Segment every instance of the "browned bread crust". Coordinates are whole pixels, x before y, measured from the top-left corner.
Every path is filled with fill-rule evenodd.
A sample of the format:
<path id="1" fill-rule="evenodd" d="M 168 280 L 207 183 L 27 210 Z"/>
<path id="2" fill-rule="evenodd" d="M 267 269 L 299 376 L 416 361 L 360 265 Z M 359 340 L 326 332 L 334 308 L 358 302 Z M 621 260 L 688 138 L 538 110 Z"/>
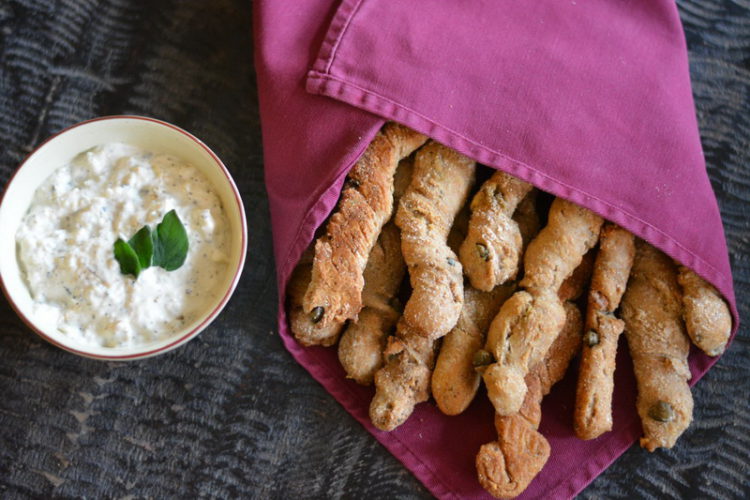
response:
<path id="1" fill-rule="evenodd" d="M 671 448 L 692 420 L 693 401 L 688 382 L 691 377 L 687 361 L 689 350 L 689 342 L 682 320 L 681 291 L 677 282 L 677 272 L 674 264 L 666 255 L 643 241 L 638 241 L 636 255 L 627 289 L 622 301 L 622 317 L 625 322 L 625 332 L 633 363 L 638 388 L 637 409 L 643 426 L 644 436 L 640 441 L 642 447 L 652 451 L 660 447 Z"/>
<path id="2" fill-rule="evenodd" d="M 315 315 L 324 326 L 356 318 L 362 307 L 362 290 L 364 286 L 364 270 L 370 253 L 384 224 L 391 218 L 393 206 L 394 174 L 400 160 L 408 156 L 425 142 L 426 137 L 398 124 L 389 123 L 378 133 L 349 174 L 336 210 L 329 220 L 325 234 L 316 241 L 311 281 L 304 298 L 303 305 L 306 313 Z"/>
<path id="3" fill-rule="evenodd" d="M 432 338 L 442 337 L 456 325 L 463 303 L 463 279 L 462 268 L 457 256 L 447 244 L 448 236 L 456 216 L 463 206 L 474 180 L 475 162 L 468 158 L 436 142 L 429 142 L 417 152 L 411 182 L 400 202 L 396 217 L 396 224 L 401 230 L 402 250 L 408 269 L 413 292 L 404 308 L 404 318 L 414 330 Z"/>

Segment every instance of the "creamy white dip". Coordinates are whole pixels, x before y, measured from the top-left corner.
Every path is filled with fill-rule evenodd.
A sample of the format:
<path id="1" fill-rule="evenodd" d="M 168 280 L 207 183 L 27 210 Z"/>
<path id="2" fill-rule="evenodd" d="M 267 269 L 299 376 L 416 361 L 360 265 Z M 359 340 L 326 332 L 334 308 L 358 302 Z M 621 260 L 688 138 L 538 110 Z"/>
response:
<path id="1" fill-rule="evenodd" d="M 57 169 L 38 189 L 16 235 L 18 261 L 34 303 L 34 313 L 45 324 L 56 323 L 59 330 L 81 344 L 111 347 L 133 347 L 166 338 L 197 319 L 217 297 L 217 287 L 226 273 L 230 235 L 221 202 L 207 178 L 194 167 L 168 155 L 150 153 L 126 144 L 110 143 L 81 153 L 68 164 Z M 172 208 L 176 212 L 187 230 L 189 249 L 184 265 L 171 273 L 153 266 L 142 271 L 138 278 L 122 274 L 113 253 L 113 245 L 119 236 L 127 242 L 144 224 L 154 228 Z"/>

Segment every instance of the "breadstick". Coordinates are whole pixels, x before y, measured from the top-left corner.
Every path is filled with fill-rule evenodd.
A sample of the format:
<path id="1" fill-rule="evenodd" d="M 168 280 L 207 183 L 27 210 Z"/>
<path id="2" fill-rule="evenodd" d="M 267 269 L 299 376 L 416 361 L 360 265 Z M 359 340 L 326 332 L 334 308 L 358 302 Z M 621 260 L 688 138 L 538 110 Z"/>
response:
<path id="1" fill-rule="evenodd" d="M 495 286 L 514 278 L 518 269 L 519 258 L 523 242 L 518 223 L 512 218 L 517 206 L 532 188 L 532 186 L 501 171 L 497 171 L 482 186 L 471 202 L 471 217 L 467 236 L 462 245 L 459 252 L 461 262 L 473 287 L 483 291 L 491 291 Z"/>
<path id="2" fill-rule="evenodd" d="M 555 292 L 546 291 L 533 295 L 526 291 L 518 291 L 504 303 L 489 329 L 486 348 L 497 360 L 484 371 L 483 376 L 488 395 L 497 413 L 504 415 L 512 415 L 518 411 L 523 401 L 527 389 L 524 380 L 529 368 L 542 359 L 549 346 L 564 325 L 565 313 L 562 303 Z"/>
<path id="3" fill-rule="evenodd" d="M 401 230 L 402 252 L 406 261 L 413 291 L 404 309 L 404 318 L 413 329 L 433 338 L 442 337 L 456 325 L 463 302 L 463 278 L 461 265 L 456 255 L 447 245 L 447 238 L 455 217 L 464 204 L 474 179 L 475 162 L 436 142 L 430 142 L 417 153 L 411 182 L 399 205 L 396 215 L 396 223 Z"/>
<path id="4" fill-rule="evenodd" d="M 476 465 L 478 481 L 485 490 L 495 498 L 506 499 L 514 498 L 522 493 L 545 465 L 550 455 L 550 445 L 544 436 L 536 430 L 519 414 L 496 418 L 495 423 L 498 439 L 482 445 L 476 457 Z"/>
<path id="5" fill-rule="evenodd" d="M 524 258 L 525 275 L 520 284 L 524 289 L 548 289 L 557 291 L 563 282 L 581 262 L 583 256 L 596 244 L 602 222 L 602 218 L 586 209 L 560 198 L 556 198 L 551 205 L 547 225 L 529 245 Z"/>
<path id="6" fill-rule="evenodd" d="M 497 286 L 492 292 L 482 292 L 467 286 L 464 291 L 464 304 L 457 325 L 444 337 L 432 377 L 432 394 L 440 410 L 447 415 L 456 415 L 462 413 L 472 401 L 478 389 L 480 377 L 473 365 L 473 358 L 476 351 L 482 348 L 490 321 L 496 314 L 502 302 L 508 298 L 514 289 L 513 285 Z"/>
<path id="7" fill-rule="evenodd" d="M 426 337 L 408 324 L 403 316 L 397 324 L 396 335 L 388 338 L 386 348 L 383 354 L 384 364 L 375 374 L 374 380 L 376 391 L 370 407 L 370 418 L 374 425 L 381 430 L 392 430 L 405 421 L 412 413 L 415 405 L 429 399 L 431 378 L 439 341 Z M 460 240 L 457 236 L 464 232 L 469 219 L 462 221 L 459 213 L 456 222 L 451 229 L 448 238 L 453 241 Z"/>
<path id="8" fill-rule="evenodd" d="M 495 415 L 495 425 L 498 435 L 498 440 L 482 445 L 476 457 L 478 479 L 483 488 L 496 498 L 513 498 L 521 494 L 546 464 L 550 453 L 550 448 L 546 438 L 537 431 L 541 417 L 541 402 L 544 395 L 548 394 L 554 384 L 563 378 L 569 364 L 580 348 L 582 324 L 581 314 L 577 307 L 571 303 L 566 303 L 566 321 L 562 331 L 552 344 L 543 361 L 536 364 L 527 376 L 526 380 L 529 390 L 519 413 L 509 416 Z"/>
<path id="9" fill-rule="evenodd" d="M 691 376 L 687 362 L 689 343 L 681 318 L 682 307 L 676 269 L 672 261 L 658 250 L 643 241 L 639 241 L 629 283 L 622 302 L 622 314 L 626 327 L 625 332 L 633 362 L 638 389 L 637 406 L 645 435 L 640 441 L 641 446 L 652 452 L 659 447 L 671 448 L 692 420 L 693 399 L 687 382 Z"/>
<path id="10" fill-rule="evenodd" d="M 462 413 L 473 399 L 478 388 L 480 376 L 474 368 L 474 355 L 484 344 L 489 321 L 496 315 L 498 309 L 514 290 L 515 285 L 501 285 L 494 288 L 492 292 L 481 292 L 465 286 L 464 305 L 456 327 L 447 334 L 442 343 L 432 378 L 432 392 L 438 406 L 445 414 L 454 415 Z M 528 243 L 539 231 L 539 217 L 535 207 L 536 190 L 532 189 L 521 201 L 513 216 L 520 229 L 524 244 Z M 468 213 L 462 210 L 457 217 L 449 237 L 449 244 L 460 236 L 459 246 L 465 238 L 469 220 Z M 493 302 L 489 308 L 484 305 L 489 302 Z M 466 221 L 462 220 L 465 213 Z"/>
<path id="11" fill-rule="evenodd" d="M 312 247 L 309 247 L 303 254 L 297 266 L 293 272 L 287 287 L 288 307 L 290 328 L 297 341 L 306 346 L 315 345 L 329 346 L 335 343 L 343 326 L 342 324 L 332 323 L 325 325 L 320 322 L 315 322 L 311 316 L 303 311 L 302 301 L 310 281 L 313 256 Z"/>
<path id="12" fill-rule="evenodd" d="M 553 385 L 563 378 L 571 361 L 580 350 L 583 321 L 580 309 L 573 303 L 567 301 L 564 305 L 566 316 L 565 324 L 562 330 L 550 347 L 543 361 L 536 364 L 525 378 L 528 389 L 519 413 L 536 429 L 539 425 L 541 420 L 541 403 L 544 396 L 549 393 Z M 497 414 L 495 418 L 505 418 Z"/>
<path id="13" fill-rule="evenodd" d="M 370 406 L 369 413 L 372 422 L 379 430 L 390 431 L 402 424 L 412 413 L 415 405 L 428 399 L 430 394 L 430 380 L 435 358 L 438 341 L 424 336 L 408 324 L 403 316 L 398 322 L 395 336 L 389 337 L 386 349 L 383 354 L 386 363 L 376 373 L 374 379 L 376 391 Z"/>
<path id="14" fill-rule="evenodd" d="M 527 389 L 524 378 L 532 365 L 541 360 L 564 324 L 565 314 L 562 302 L 557 294 L 562 283 L 580 263 L 585 253 L 596 244 L 602 221 L 600 217 L 585 209 L 558 198 L 552 203 L 547 225 L 529 245 L 524 257 L 525 275 L 521 283 L 528 290 L 518 292 L 505 303 L 491 325 L 488 334 L 486 348 L 497 360 L 482 373 L 489 397 L 498 414 L 510 415 L 518 411 L 522 403 Z"/>
<path id="15" fill-rule="evenodd" d="M 612 429 L 612 397 L 614 386 L 614 373 L 618 339 L 624 328 L 624 322 L 613 315 L 619 304 L 627 284 L 635 253 L 634 237 L 630 232 L 608 222 L 602 229 L 600 235 L 599 251 L 596 258 L 588 299 L 587 317 L 577 387 L 574 427 L 577 436 L 581 439 L 593 439 Z"/>
<path id="16" fill-rule="evenodd" d="M 372 381 L 374 374 L 382 364 L 382 354 L 388 335 L 396 324 L 400 313 L 391 305 L 400 286 L 406 271 L 401 251 L 399 229 L 392 223 L 388 223 L 384 227 L 378 240 L 370 255 L 364 275 L 365 281 L 363 292 L 363 308 L 357 321 L 350 324 L 341 337 L 338 348 L 339 359 L 348 376 L 363 385 L 369 385 Z"/>
<path id="17" fill-rule="evenodd" d="M 688 334 L 695 345 L 711 356 L 717 356 L 723 352 L 731 334 L 732 321 L 728 306 L 716 289 L 691 270 L 683 266 L 678 267 L 678 281 L 682 288 L 683 294 L 683 314 Z"/>
<path id="18" fill-rule="evenodd" d="M 365 284 L 362 294 L 363 307 L 356 322 L 351 322 L 339 340 L 338 351 L 339 359 L 348 377 L 363 385 L 371 385 L 375 373 L 383 364 L 383 353 L 387 338 L 393 329 L 400 315 L 400 308 L 395 297 L 399 289 L 406 270 L 401 250 L 400 232 L 392 220 L 384 226 L 375 246 L 371 252 L 364 272 Z M 394 204 L 397 204 L 409 185 L 413 169 L 413 156 L 401 160 L 394 176 Z"/>
<path id="19" fill-rule="evenodd" d="M 426 137 L 398 124 L 389 123 L 375 137 L 349 174 L 335 213 L 331 217 L 326 228 L 326 233 L 317 240 L 310 284 L 305 295 L 303 304 L 305 312 L 325 326 L 356 318 L 362 306 L 363 273 L 370 253 L 384 224 L 390 219 L 393 208 L 394 173 L 400 160 L 408 156 L 425 142 Z"/>

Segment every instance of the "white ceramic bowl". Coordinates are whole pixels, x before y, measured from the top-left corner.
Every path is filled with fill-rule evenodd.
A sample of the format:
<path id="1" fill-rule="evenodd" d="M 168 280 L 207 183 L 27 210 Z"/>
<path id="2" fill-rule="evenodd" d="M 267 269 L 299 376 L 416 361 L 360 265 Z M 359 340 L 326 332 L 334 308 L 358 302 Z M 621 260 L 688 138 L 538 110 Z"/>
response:
<path id="1" fill-rule="evenodd" d="M 0 285 L 14 310 L 29 327 L 49 342 L 78 355 L 105 360 L 129 360 L 148 357 L 163 353 L 185 343 L 197 335 L 213 321 L 225 306 L 236 286 L 244 265 L 247 243 L 247 227 L 243 205 L 238 191 L 228 171 L 219 158 L 201 141 L 189 133 L 171 124 L 150 118 L 135 116 L 113 116 L 99 118 L 77 124 L 51 137 L 28 156 L 8 183 L 0 204 Z M 53 325 L 45 324 L 33 314 L 32 299 L 21 275 L 16 255 L 15 234 L 38 186 L 57 168 L 65 164 L 82 151 L 107 142 L 121 142 L 130 144 L 151 152 L 171 154 L 193 165 L 203 173 L 213 185 L 221 200 L 228 219 L 232 238 L 228 271 L 221 286 L 224 293 L 219 294 L 215 302 L 206 306 L 206 312 L 194 322 L 168 338 L 132 348 L 112 348 L 81 345 L 67 337 Z"/>

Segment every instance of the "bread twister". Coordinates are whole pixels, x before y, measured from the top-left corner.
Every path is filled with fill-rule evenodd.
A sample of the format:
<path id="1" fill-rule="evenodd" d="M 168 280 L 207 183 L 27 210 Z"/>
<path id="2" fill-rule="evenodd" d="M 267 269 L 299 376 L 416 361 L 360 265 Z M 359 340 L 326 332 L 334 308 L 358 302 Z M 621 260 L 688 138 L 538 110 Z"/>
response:
<path id="1" fill-rule="evenodd" d="M 491 401 L 499 415 L 511 415 L 519 411 L 527 389 L 524 378 L 530 368 L 542 359 L 552 342 L 558 335 L 565 322 L 565 312 L 558 294 L 561 284 L 579 265 L 583 257 L 597 242 L 602 219 L 588 210 L 557 197 L 551 206 L 547 225 L 529 245 L 524 257 L 525 276 L 520 284 L 527 289 L 517 292 L 505 302 L 490 326 L 486 348 L 497 360 L 484 371 L 483 378 Z"/>
<path id="2" fill-rule="evenodd" d="M 348 377 L 363 385 L 368 385 L 372 382 L 374 374 L 382 365 L 382 356 L 387 337 L 393 329 L 400 315 L 398 308 L 394 307 L 396 294 L 404 277 L 406 270 L 401 251 L 401 242 L 398 228 L 392 223 L 388 223 L 384 227 L 371 253 L 364 273 L 365 283 L 362 296 L 364 305 L 356 322 L 351 322 L 341 337 L 338 348 L 338 357 Z"/>
<path id="3" fill-rule="evenodd" d="M 383 365 L 383 353 L 387 337 L 392 331 L 400 315 L 400 309 L 396 296 L 405 275 L 406 269 L 401 250 L 400 231 L 392 220 L 384 226 L 376 244 L 370 254 L 364 273 L 365 284 L 362 293 L 363 307 L 356 322 L 351 322 L 342 335 L 338 347 L 338 357 L 348 377 L 363 385 L 371 385 L 375 372 Z M 398 203 L 410 182 L 413 168 L 413 158 L 409 157 L 401 161 L 394 177 L 394 204 Z"/>
<path id="4" fill-rule="evenodd" d="M 435 364 L 435 359 L 440 340 L 423 334 L 414 328 L 402 316 L 397 325 L 396 334 L 387 339 L 387 345 L 383 354 L 384 364 L 376 373 L 374 378 L 376 391 L 369 409 L 370 419 L 377 428 L 389 431 L 400 425 L 411 415 L 416 404 L 428 400 L 430 393 L 431 378 Z M 465 235 L 468 218 L 461 216 L 466 212 L 462 209 L 448 235 L 448 241 L 459 245 Z"/>
<path id="5" fill-rule="evenodd" d="M 501 171 L 497 171 L 482 186 L 471 202 L 471 217 L 467 236 L 460 248 L 459 255 L 466 274 L 474 288 L 489 292 L 496 286 L 514 278 L 518 270 L 522 246 L 522 236 L 518 224 L 512 217 L 519 203 L 532 189 L 531 185 Z"/>
<path id="6" fill-rule="evenodd" d="M 388 431 L 393 430 L 407 420 L 412 413 L 416 404 L 427 400 L 430 395 L 430 381 L 438 345 L 437 341 L 427 337 L 417 331 L 402 317 L 398 322 L 395 336 L 388 337 L 386 347 L 383 353 L 384 364 L 375 374 L 374 379 L 376 390 L 369 409 L 370 418 L 374 426 L 381 430 Z"/>
<path id="7" fill-rule="evenodd" d="M 456 326 L 447 334 L 443 340 L 432 377 L 432 394 L 442 412 L 448 415 L 456 415 L 462 413 L 474 399 L 480 382 L 480 376 L 475 367 L 475 363 L 481 364 L 492 357 L 486 351 L 482 351 L 475 360 L 475 354 L 483 348 L 490 321 L 494 318 L 503 302 L 512 294 L 515 288 L 515 284 L 497 285 L 491 292 L 482 292 L 465 285 L 464 306 Z M 539 231 L 539 218 L 535 205 L 537 191 L 532 189 L 522 200 L 513 214 L 513 219 L 517 224 L 525 247 Z M 463 244 L 468 228 L 464 231 L 456 230 L 458 226 L 463 226 L 463 221 L 458 222 L 463 212 L 459 214 L 449 237 L 449 246 L 453 237 L 461 236 L 459 245 Z"/>
<path id="8" fill-rule="evenodd" d="M 618 339 L 624 328 L 624 322 L 614 315 L 626 288 L 635 253 L 634 237 L 630 232 L 608 222 L 601 230 L 599 244 L 590 287 L 586 317 L 586 328 L 584 336 L 577 387 L 574 423 L 574 428 L 577 436 L 582 439 L 593 439 L 612 429 L 612 398 L 614 387 L 614 373 Z"/>
<path id="9" fill-rule="evenodd" d="M 464 204 L 474 180 L 475 165 L 474 161 L 432 140 L 417 152 L 411 183 L 400 202 L 396 215 L 396 224 L 401 229 L 402 251 L 408 268 L 412 292 L 402 314 L 411 329 L 434 339 L 442 337 L 456 325 L 463 303 L 463 280 L 462 267 L 456 255 L 447 244 L 447 238 L 455 217 Z"/>
<path id="10" fill-rule="evenodd" d="M 638 241 L 636 255 L 628 285 L 622 303 L 622 317 L 625 322 L 625 332 L 633 363 L 638 388 L 637 407 L 645 436 L 640 440 L 640 445 L 650 451 L 660 447 L 671 448 L 692 420 L 693 401 L 688 382 L 691 376 L 687 361 L 689 350 L 689 341 L 681 319 L 682 305 L 675 265 L 666 255 L 643 241 Z"/>
<path id="11" fill-rule="evenodd" d="M 495 415 L 495 425 L 498 435 L 498 439 L 481 447 L 476 458 L 476 464 L 478 479 L 483 488 L 496 498 L 514 498 L 523 492 L 544 466 L 549 458 L 550 447 L 545 437 L 537 431 L 541 418 L 541 404 L 543 396 L 549 393 L 553 385 L 563 378 L 569 364 L 580 348 L 581 334 L 583 323 L 580 311 L 573 303 L 565 303 L 566 320 L 563 329 L 551 345 L 543 360 L 535 365 L 526 377 L 526 383 L 529 388 L 519 412 L 509 416 Z"/>
<path id="12" fill-rule="evenodd" d="M 723 353 L 729 339 L 732 327 L 732 321 L 728 306 L 716 289 L 691 270 L 683 266 L 678 267 L 678 281 L 682 288 L 683 296 L 683 315 L 688 334 L 695 345 L 712 357 Z"/>
<path id="13" fill-rule="evenodd" d="M 325 234 L 316 241 L 311 280 L 303 301 L 304 310 L 316 323 L 321 321 L 324 326 L 356 318 L 362 307 L 362 290 L 364 286 L 364 270 L 370 253 L 382 228 L 391 216 L 393 209 L 394 174 L 400 160 L 408 156 L 426 141 L 426 137 L 398 124 L 389 123 L 376 136 L 349 173 L 336 210 L 329 220 Z"/>

